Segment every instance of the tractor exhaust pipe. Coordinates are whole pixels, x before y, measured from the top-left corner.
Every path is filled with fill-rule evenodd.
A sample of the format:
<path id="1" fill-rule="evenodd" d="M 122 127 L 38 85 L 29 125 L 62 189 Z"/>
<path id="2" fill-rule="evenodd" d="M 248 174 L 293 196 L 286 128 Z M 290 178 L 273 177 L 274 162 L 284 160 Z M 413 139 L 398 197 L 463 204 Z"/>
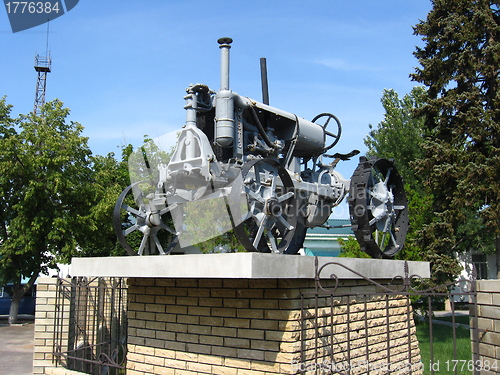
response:
<path id="1" fill-rule="evenodd" d="M 215 140 L 217 144 L 223 147 L 232 147 L 235 135 L 234 132 L 235 126 L 234 103 L 233 93 L 229 90 L 229 51 L 231 47 L 232 39 L 227 37 L 218 39 L 221 51 L 221 66 L 220 89 L 216 96 L 216 111 L 215 115 L 216 119 Z"/>
<path id="2" fill-rule="evenodd" d="M 220 88 L 222 90 L 229 90 L 229 51 L 231 47 L 232 39 L 227 37 L 218 39 L 218 43 L 220 44 L 219 48 L 221 49 L 221 67 Z"/>

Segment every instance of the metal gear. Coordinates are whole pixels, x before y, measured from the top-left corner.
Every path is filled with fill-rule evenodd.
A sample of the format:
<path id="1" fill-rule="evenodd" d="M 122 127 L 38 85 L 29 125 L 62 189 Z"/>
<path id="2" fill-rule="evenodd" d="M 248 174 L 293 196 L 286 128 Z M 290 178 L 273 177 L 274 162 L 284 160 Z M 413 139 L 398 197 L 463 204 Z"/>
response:
<path id="1" fill-rule="evenodd" d="M 403 247 L 408 229 L 408 205 L 403 186 L 403 182 L 392 161 L 385 159 L 367 159 L 361 156 L 359 164 L 351 177 L 349 203 L 350 216 L 353 230 L 362 250 L 375 258 L 393 258 Z"/>
<path id="2" fill-rule="evenodd" d="M 302 246 L 306 231 L 303 218 L 299 215 L 293 183 L 286 169 L 277 161 L 273 159 L 255 159 L 245 164 L 242 169 L 244 188 L 248 201 L 248 214 L 246 220 L 234 228 L 235 235 L 248 252 L 268 252 L 290 254 L 296 254 Z"/>
<path id="3" fill-rule="evenodd" d="M 152 194 L 147 195 L 139 188 L 143 185 L 155 186 L 146 182 L 137 182 L 127 187 L 120 195 L 115 205 L 113 216 L 113 221 L 115 232 L 120 243 L 129 255 L 151 255 L 157 253 L 163 255 L 169 254 L 178 242 L 178 238 L 174 230 L 165 223 L 169 221 L 170 209 L 163 204 L 158 207 L 154 203 L 151 198 Z"/>

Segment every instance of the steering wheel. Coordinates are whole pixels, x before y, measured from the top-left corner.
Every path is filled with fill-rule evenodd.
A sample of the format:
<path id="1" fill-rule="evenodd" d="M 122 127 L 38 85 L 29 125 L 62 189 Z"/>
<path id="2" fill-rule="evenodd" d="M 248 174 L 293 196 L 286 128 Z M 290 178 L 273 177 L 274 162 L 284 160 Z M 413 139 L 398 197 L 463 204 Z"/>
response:
<path id="1" fill-rule="evenodd" d="M 328 113 L 321 113 L 315 117 L 312 121 L 313 123 L 317 123 L 323 127 L 325 134 L 325 139 L 327 135 L 328 136 L 333 138 L 333 142 L 324 148 L 324 152 L 330 149 L 336 145 L 340 139 L 342 127 L 339 119 L 335 115 Z M 332 132 L 325 130 L 332 119 L 336 122 L 337 128 L 335 132 Z M 326 138 L 325 141 L 326 144 Z"/>

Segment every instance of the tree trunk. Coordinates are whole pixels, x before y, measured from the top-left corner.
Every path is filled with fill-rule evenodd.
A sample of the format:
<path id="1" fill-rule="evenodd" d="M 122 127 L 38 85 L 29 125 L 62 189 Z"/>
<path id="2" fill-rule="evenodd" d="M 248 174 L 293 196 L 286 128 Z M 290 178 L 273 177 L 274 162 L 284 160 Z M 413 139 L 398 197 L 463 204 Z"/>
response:
<path id="1" fill-rule="evenodd" d="M 16 284 L 13 287 L 13 293 L 10 307 L 9 314 L 8 323 L 11 324 L 16 324 L 18 319 L 18 314 L 19 306 L 20 302 L 23 297 L 25 293 L 25 292 L 24 288 L 20 285 Z"/>
<path id="2" fill-rule="evenodd" d="M 38 276 L 38 272 L 37 274 L 32 275 L 28 282 L 22 286 L 21 281 L 21 276 L 18 281 L 14 283 L 12 290 L 12 298 L 9 313 L 8 324 L 16 324 L 18 319 L 18 314 L 20 302 L 26 293 L 34 284 Z"/>

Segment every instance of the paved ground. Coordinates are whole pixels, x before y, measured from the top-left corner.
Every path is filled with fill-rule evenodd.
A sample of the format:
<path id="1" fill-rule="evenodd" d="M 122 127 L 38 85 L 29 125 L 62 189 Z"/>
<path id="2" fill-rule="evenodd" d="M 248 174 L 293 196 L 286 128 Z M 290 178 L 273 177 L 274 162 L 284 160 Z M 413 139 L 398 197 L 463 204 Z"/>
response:
<path id="1" fill-rule="evenodd" d="M 450 311 L 434 311 L 435 318 L 436 317 L 448 317 L 452 316 L 452 312 Z M 457 310 L 456 309 L 455 314 L 456 317 L 461 316 L 467 316 L 469 315 L 469 311 L 467 310 Z"/>
<path id="2" fill-rule="evenodd" d="M 440 321 L 439 318 L 442 317 L 449 317 L 453 316 L 451 311 L 438 311 L 434 313 L 436 319 L 433 319 L 433 323 L 435 323 L 452 327 L 453 323 L 452 322 L 444 321 Z M 455 317 L 464 316 L 469 316 L 469 311 L 455 311 Z M 466 324 L 457 323 L 455 324 L 456 328 L 461 326 L 465 328 L 470 329 L 470 325 Z"/>
<path id="3" fill-rule="evenodd" d="M 32 321 L 27 323 L 11 326 L 0 323 L 0 375 L 32 375 L 34 334 L 34 325 Z"/>

